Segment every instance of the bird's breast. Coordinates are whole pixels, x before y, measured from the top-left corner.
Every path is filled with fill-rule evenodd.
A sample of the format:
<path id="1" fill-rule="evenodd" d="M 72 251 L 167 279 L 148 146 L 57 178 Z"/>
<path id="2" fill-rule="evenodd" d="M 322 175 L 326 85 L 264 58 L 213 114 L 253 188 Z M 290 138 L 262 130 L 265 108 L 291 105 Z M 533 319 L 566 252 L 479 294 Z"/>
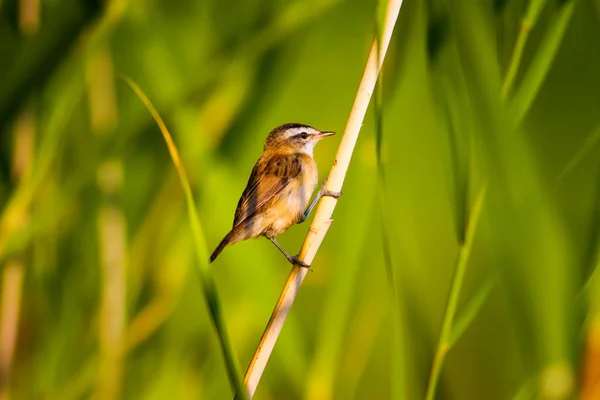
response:
<path id="1" fill-rule="evenodd" d="M 264 224 L 267 228 L 265 232 L 266 236 L 277 236 L 299 221 L 301 216 L 309 203 L 318 181 L 318 173 L 316 165 L 314 161 L 311 157 L 307 156 L 303 161 L 302 170 L 298 177 L 292 180 L 288 186 L 278 195 L 271 206 L 265 214 Z"/>

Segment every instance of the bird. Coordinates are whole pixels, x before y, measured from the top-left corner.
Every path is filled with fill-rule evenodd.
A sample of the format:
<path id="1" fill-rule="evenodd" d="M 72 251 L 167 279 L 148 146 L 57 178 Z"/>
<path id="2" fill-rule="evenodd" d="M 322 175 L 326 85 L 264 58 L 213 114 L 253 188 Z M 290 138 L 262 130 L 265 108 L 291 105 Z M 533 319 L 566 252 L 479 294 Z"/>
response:
<path id="1" fill-rule="evenodd" d="M 210 256 L 210 262 L 213 262 L 226 246 L 245 240 L 262 236 L 270 240 L 291 264 L 309 268 L 309 266 L 297 257 L 288 254 L 275 238 L 292 226 L 305 221 L 319 199 L 323 196 L 340 197 L 342 193 L 325 190 L 326 180 L 324 180 L 317 194 L 309 205 L 310 199 L 318 183 L 318 170 L 313 155 L 314 146 L 322 139 L 336 133 L 329 131 L 321 131 L 310 126 L 298 123 L 287 123 L 273 129 L 266 138 L 263 151 L 253 168 L 246 186 L 237 205 L 232 228 L 224 237 Z"/>

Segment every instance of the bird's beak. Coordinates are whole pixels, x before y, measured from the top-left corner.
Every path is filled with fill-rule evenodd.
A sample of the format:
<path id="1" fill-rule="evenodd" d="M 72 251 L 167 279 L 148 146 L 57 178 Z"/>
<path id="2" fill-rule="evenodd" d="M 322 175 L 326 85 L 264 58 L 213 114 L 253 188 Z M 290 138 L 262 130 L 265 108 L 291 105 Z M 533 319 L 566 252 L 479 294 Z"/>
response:
<path id="1" fill-rule="evenodd" d="M 329 136 L 335 135 L 335 132 L 330 131 L 324 131 L 326 132 L 321 132 L 319 135 L 318 133 L 318 137 L 321 138 Z"/>

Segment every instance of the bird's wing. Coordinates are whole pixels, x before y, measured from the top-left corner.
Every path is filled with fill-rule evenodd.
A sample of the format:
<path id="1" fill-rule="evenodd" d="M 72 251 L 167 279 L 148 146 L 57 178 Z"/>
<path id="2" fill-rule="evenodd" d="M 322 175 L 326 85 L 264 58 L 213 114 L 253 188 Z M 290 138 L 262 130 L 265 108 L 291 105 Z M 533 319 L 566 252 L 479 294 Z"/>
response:
<path id="1" fill-rule="evenodd" d="M 269 159 L 259 159 L 252 171 L 246 187 L 238 203 L 234 219 L 234 228 L 255 214 L 264 205 L 274 197 L 283 191 L 291 182 L 295 178 L 299 176 L 302 171 L 302 164 L 301 155 L 295 154 L 283 154 L 269 157 Z"/>

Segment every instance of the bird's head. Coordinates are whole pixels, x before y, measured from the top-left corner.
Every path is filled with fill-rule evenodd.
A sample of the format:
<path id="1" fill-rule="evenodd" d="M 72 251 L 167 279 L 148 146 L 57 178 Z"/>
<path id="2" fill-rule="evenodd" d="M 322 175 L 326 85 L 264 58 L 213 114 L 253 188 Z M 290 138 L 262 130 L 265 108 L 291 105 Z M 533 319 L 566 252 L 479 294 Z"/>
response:
<path id="1" fill-rule="evenodd" d="M 320 131 L 310 126 L 296 123 L 288 123 L 280 126 L 272 130 L 265 141 L 265 150 L 288 150 L 296 152 L 305 153 L 312 156 L 314 147 L 316 143 L 326 136 L 330 136 L 335 134 L 335 132 L 328 132 Z"/>

